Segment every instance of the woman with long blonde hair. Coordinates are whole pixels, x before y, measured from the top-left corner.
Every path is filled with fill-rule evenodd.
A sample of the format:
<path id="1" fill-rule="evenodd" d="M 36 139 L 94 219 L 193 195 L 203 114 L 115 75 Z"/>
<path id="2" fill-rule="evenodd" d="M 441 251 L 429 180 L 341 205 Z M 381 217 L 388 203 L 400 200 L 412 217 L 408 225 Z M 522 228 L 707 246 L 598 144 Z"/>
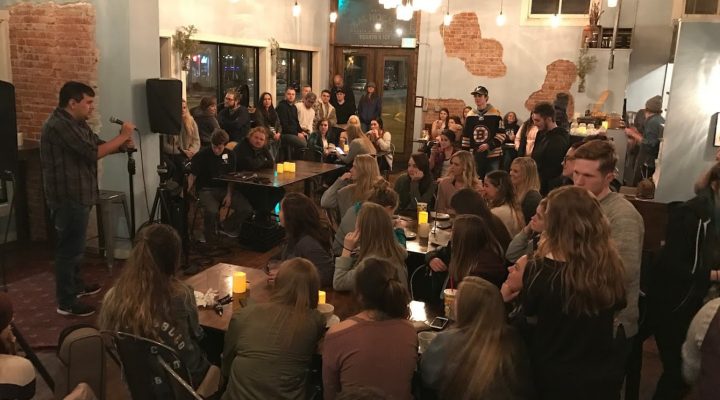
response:
<path id="1" fill-rule="evenodd" d="M 483 195 L 487 201 L 492 213 L 497 216 L 502 220 L 511 236 L 517 235 L 525 225 L 523 213 L 519 205 L 515 191 L 508 173 L 500 170 L 496 170 L 487 174 L 483 181 Z"/>
<path id="2" fill-rule="evenodd" d="M 537 322 L 529 344 L 535 379 L 541 399 L 571 398 L 598 399 L 618 398 L 624 375 L 627 343 L 622 325 L 616 322 L 615 314 L 626 306 L 624 283 L 624 269 L 615 244 L 611 239 L 609 223 L 597 199 L 588 190 L 577 187 L 563 187 L 549 193 L 545 214 L 545 230 L 537 251 L 526 267 L 523 276 L 523 288 L 520 294 L 521 303 L 526 315 Z"/>
<path id="3" fill-rule="evenodd" d="M 302 258 L 292 258 L 282 263 L 276 275 L 273 293 L 269 302 L 252 304 L 237 311 L 233 314 L 225 339 L 222 364 L 222 372 L 228 384 L 222 399 L 271 398 L 294 399 L 306 399 L 307 371 L 312 357 L 317 351 L 317 345 L 325 331 L 325 319 L 317 310 L 320 281 L 317 271 L 310 261 Z"/>
<path id="4" fill-rule="evenodd" d="M 476 172 L 475 161 L 473 156 L 470 152 L 462 150 L 455 153 L 451 156 L 448 176 L 440 179 L 438 185 L 438 191 L 436 205 L 436 211 L 445 213 L 449 211 L 450 207 L 450 200 L 456 192 L 462 189 L 468 188 L 480 191 L 482 186 Z"/>
<path id="5" fill-rule="evenodd" d="M 421 373 L 425 385 L 438 391 L 440 398 L 455 399 L 524 399 L 533 398 L 530 368 L 522 341 L 517 333 L 506 321 L 506 314 L 502 298 L 496 286 L 481 278 L 472 276 L 464 278 L 459 287 L 455 302 L 456 322 L 452 329 L 438 334 L 423 355 L 421 362 Z"/>
<path id="6" fill-rule="evenodd" d="M 179 135 L 162 135 L 161 141 L 162 145 L 162 159 L 166 164 L 168 168 L 168 175 L 172 177 L 178 184 L 182 184 L 182 179 L 184 171 L 184 165 L 200 150 L 200 139 L 198 126 L 194 119 L 188 110 L 186 101 L 182 99 L 182 123 Z"/>
<path id="7" fill-rule="evenodd" d="M 382 178 L 379 169 L 378 165 L 374 157 L 370 155 L 365 154 L 357 157 L 350 170 L 338 178 L 323 194 L 321 198 L 321 207 L 329 209 L 337 209 L 342 217 L 354 203 L 365 201 L 371 192 L 372 188 L 376 181 Z"/>
<path id="8" fill-rule="evenodd" d="M 512 161 L 509 172 L 510 180 L 513 186 L 516 198 L 524 215 L 525 220 L 525 224 L 528 224 L 537 207 L 542 197 L 540 193 L 540 182 L 536 162 L 530 157 L 519 157 Z"/>
<path id="9" fill-rule="evenodd" d="M 211 395 L 217 390 L 219 382 L 219 372 L 217 367 L 212 367 L 198 343 L 204 333 L 198 322 L 197 308 L 193 289 L 177 278 L 176 274 L 181 258 L 181 239 L 172 227 L 162 224 L 153 224 L 141 229 L 136 236 L 135 243 L 128 260 L 114 285 L 105 296 L 99 318 L 99 327 L 104 330 L 125 332 L 161 342 L 175 349 L 190 373 L 190 379 L 193 387 L 211 388 L 202 395 Z"/>
<path id="10" fill-rule="evenodd" d="M 337 158 L 343 163 L 347 165 L 351 165 L 357 156 L 363 154 L 370 154 L 374 156 L 378 153 L 372 142 L 362 130 L 359 125 L 348 124 L 346 131 L 349 144 L 349 151 L 345 154 L 337 154 Z"/>
<path id="11" fill-rule="evenodd" d="M 335 268 L 333 286 L 335 290 L 352 290 L 355 280 L 355 266 L 364 259 L 370 256 L 389 260 L 397 268 L 400 281 L 407 289 L 408 285 L 407 269 L 404 262 L 407 257 L 407 251 L 398 243 L 394 232 L 392 219 L 383 206 L 367 202 L 362 205 L 357 219 L 355 231 L 348 233 L 345 238 L 341 255 L 335 259 Z"/>

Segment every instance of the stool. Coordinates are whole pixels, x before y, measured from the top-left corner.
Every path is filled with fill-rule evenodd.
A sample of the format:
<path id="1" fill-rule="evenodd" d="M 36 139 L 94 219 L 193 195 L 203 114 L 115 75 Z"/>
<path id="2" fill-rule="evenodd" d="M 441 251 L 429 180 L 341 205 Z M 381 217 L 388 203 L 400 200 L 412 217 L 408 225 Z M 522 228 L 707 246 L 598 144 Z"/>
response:
<path id="1" fill-rule="evenodd" d="M 131 234 L 131 225 L 130 216 L 125 193 L 120 191 L 100 190 L 96 206 L 96 210 L 98 230 L 98 246 L 104 252 L 109 271 L 111 272 L 114 264 L 115 241 L 115 237 L 117 226 L 117 221 L 112 216 L 112 208 L 113 204 L 121 204 L 124 212 L 128 230 Z"/>

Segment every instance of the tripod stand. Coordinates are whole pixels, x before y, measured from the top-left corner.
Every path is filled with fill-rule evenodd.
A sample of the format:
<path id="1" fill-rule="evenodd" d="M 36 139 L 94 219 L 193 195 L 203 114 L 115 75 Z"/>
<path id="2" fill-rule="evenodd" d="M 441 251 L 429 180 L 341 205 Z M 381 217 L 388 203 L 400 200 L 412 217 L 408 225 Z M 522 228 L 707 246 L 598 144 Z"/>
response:
<path id="1" fill-rule="evenodd" d="M 130 214 L 131 218 L 130 225 L 131 229 L 129 234 L 131 242 L 134 241 L 135 231 L 136 233 L 135 218 L 135 208 L 134 185 L 134 177 L 136 170 L 135 161 L 132 154 L 138 150 L 133 147 L 127 147 L 126 150 L 128 158 L 127 164 L 127 168 L 129 176 L 129 188 Z"/>

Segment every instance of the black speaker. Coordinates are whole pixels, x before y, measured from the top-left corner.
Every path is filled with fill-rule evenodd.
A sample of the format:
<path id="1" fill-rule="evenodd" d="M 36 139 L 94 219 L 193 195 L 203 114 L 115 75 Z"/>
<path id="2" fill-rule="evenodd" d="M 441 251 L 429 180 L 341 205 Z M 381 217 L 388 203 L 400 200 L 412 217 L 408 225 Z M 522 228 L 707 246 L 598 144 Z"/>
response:
<path id="1" fill-rule="evenodd" d="M 15 89 L 12 84 L 4 81 L 0 81 L 0 173 L 3 177 L 9 172 L 16 173 L 18 160 L 17 137 L 16 106 L 15 101 Z"/>
<path id="2" fill-rule="evenodd" d="M 146 79 L 146 85 L 147 105 L 151 132 L 172 135 L 180 135 L 182 120 L 182 81 L 175 79 L 155 79 Z"/>

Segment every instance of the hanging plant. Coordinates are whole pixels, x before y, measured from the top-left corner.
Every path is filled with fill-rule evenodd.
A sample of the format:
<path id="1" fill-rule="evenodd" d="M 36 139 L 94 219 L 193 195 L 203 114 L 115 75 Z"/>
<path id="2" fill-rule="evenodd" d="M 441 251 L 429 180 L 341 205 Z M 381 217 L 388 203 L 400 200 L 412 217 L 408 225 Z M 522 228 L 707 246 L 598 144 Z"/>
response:
<path id="1" fill-rule="evenodd" d="M 276 71 L 277 67 L 277 57 L 279 52 L 280 46 L 276 39 L 274 38 L 270 38 L 269 41 L 270 49 L 271 61 L 271 65 L 274 73 Z"/>
<path id="2" fill-rule="evenodd" d="M 177 29 L 172 37 L 173 41 L 173 48 L 180 56 L 182 63 L 182 71 L 189 71 L 191 61 L 190 56 L 197 52 L 199 43 L 191 37 L 198 32 L 197 28 L 193 25 L 188 26 L 183 26 Z"/>
<path id="3" fill-rule="evenodd" d="M 583 48 L 579 50 L 579 55 L 578 59 L 576 63 L 577 71 L 577 76 L 581 79 L 578 87 L 578 93 L 585 93 L 586 76 L 594 71 L 597 62 L 597 58 L 593 55 L 588 55 L 588 48 Z"/>

